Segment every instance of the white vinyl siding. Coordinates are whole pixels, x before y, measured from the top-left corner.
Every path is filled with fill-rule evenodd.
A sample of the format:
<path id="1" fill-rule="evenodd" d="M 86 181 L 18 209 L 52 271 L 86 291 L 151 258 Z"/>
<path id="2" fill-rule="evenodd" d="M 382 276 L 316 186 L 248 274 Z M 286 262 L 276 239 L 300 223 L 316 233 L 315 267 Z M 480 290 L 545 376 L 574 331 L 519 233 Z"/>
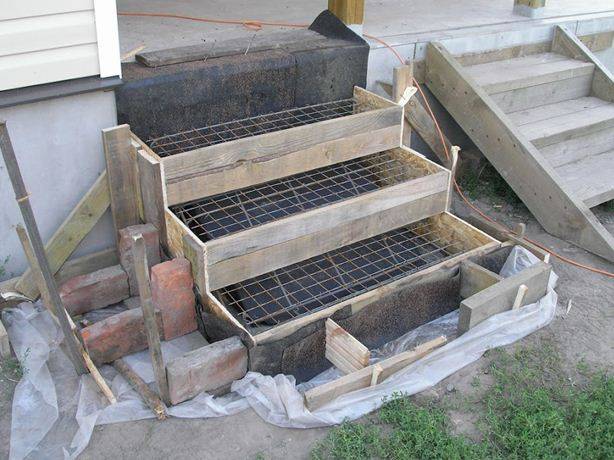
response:
<path id="1" fill-rule="evenodd" d="M 0 91 L 65 80 L 97 75 L 106 77 L 120 74 L 119 51 L 117 36 L 117 23 L 114 0 L 95 1 L 91 0 L 0 0 L 1 5 L 0 12 Z M 95 2 L 100 5 L 101 14 L 95 10 Z"/>

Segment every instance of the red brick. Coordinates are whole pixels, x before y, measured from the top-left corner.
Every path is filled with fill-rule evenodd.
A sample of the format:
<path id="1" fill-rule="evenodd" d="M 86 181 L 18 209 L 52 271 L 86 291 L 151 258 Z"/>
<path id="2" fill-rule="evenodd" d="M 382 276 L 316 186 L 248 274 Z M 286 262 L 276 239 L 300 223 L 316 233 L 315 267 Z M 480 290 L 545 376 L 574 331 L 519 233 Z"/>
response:
<path id="1" fill-rule="evenodd" d="M 111 305 L 120 302 L 129 297 L 128 277 L 126 273 L 119 264 L 87 274 L 74 277 L 66 281 L 61 287 L 59 292 L 65 307 L 69 313 L 76 315 Z"/>
<path id="2" fill-rule="evenodd" d="M 132 309 L 117 314 L 96 323 L 81 330 L 84 341 L 92 359 L 96 364 L 109 363 L 129 354 L 147 349 L 148 345 L 143 316 L 141 309 Z M 158 327 L 162 338 L 162 322 L 160 313 L 156 312 Z"/>
<path id="3" fill-rule="evenodd" d="M 151 289 L 154 306 L 161 311 L 164 331 L 164 335 L 167 340 L 189 333 L 197 329 L 195 303 L 190 262 L 183 258 L 178 258 L 161 263 L 151 268 Z"/>
<path id="4" fill-rule="evenodd" d="M 130 291 L 133 296 L 139 296 L 137 277 L 134 268 L 134 259 L 132 249 L 134 244 L 133 237 L 141 233 L 145 243 L 148 266 L 151 267 L 160 262 L 159 234 L 156 228 L 151 224 L 143 224 L 141 225 L 136 225 L 124 228 L 119 231 L 119 242 L 118 246 L 120 257 L 120 262 L 128 276 Z"/>

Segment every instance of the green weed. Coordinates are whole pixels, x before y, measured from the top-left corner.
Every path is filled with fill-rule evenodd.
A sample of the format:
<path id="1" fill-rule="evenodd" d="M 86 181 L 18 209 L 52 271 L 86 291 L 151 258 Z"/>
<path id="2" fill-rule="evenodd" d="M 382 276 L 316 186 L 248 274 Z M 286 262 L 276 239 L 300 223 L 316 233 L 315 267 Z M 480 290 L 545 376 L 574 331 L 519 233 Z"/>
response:
<path id="1" fill-rule="evenodd" d="M 472 406 L 464 408 L 466 413 L 481 412 L 481 418 L 478 424 L 483 440 L 479 443 L 451 433 L 446 404 L 432 401 L 420 407 L 411 398 L 398 395 L 384 403 L 375 420 L 367 423 L 346 423 L 332 430 L 326 439 L 317 445 L 312 454 L 316 459 L 367 459 L 371 458 L 394 459 L 551 459 L 583 458 L 590 459 L 614 459 L 614 378 L 603 373 L 591 373 L 585 362 L 577 365 L 588 378 L 583 386 L 573 384 L 563 370 L 556 350 L 546 341 L 538 346 L 521 348 L 511 353 L 494 349 L 487 355 L 490 360 L 489 371 L 495 381 L 480 398 L 476 398 Z"/>

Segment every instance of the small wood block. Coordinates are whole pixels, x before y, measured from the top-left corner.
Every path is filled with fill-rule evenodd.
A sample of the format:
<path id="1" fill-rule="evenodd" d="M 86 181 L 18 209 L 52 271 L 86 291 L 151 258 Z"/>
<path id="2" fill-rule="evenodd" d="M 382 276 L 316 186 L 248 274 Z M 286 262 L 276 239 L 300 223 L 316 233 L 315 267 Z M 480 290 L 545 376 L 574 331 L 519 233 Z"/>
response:
<path id="1" fill-rule="evenodd" d="M 334 365 L 343 372 L 347 374 L 363 368 L 368 365 L 370 357 L 370 351 L 358 340 L 332 320 L 328 318 L 325 324 L 326 328 L 326 358 Z"/>

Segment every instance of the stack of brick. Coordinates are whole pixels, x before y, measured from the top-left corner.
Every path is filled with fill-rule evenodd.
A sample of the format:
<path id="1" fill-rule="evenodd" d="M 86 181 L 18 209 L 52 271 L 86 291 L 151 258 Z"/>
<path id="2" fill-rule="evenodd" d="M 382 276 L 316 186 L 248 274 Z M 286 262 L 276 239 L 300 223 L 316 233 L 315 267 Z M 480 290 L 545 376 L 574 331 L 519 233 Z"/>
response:
<path id="1" fill-rule="evenodd" d="M 150 271 L 152 298 L 156 312 L 161 339 L 169 340 L 197 330 L 195 300 L 190 264 L 186 259 L 180 258 L 160 263 L 159 239 L 157 230 L 150 224 L 128 227 L 120 231 L 119 251 L 121 265 L 106 268 L 90 274 L 76 277 L 66 282 L 61 289 L 62 298 L 69 312 L 79 314 L 130 299 L 129 303 L 134 306 L 136 299 L 129 297 L 139 293 L 134 269 L 133 244 L 133 236 L 143 234 Z M 85 343 L 93 361 L 98 364 L 111 362 L 125 355 L 146 349 L 147 341 L 143 316 L 140 308 L 132 308 L 88 326 L 81 331 Z"/>

